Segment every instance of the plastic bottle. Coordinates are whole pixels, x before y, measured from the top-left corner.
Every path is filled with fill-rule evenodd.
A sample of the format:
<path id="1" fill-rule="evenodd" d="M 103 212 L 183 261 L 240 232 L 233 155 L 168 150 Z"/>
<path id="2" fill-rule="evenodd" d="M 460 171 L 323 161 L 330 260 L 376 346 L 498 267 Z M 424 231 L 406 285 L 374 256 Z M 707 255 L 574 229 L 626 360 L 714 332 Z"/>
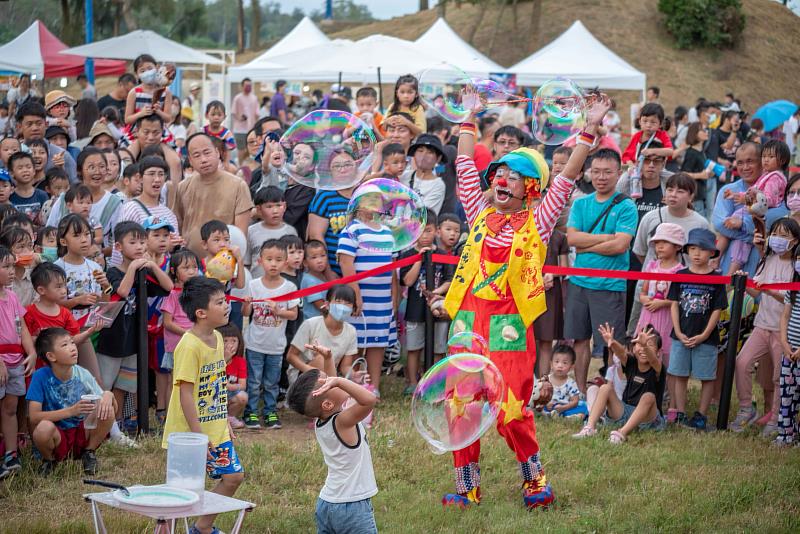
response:
<path id="1" fill-rule="evenodd" d="M 630 169 L 629 179 L 630 197 L 633 199 L 637 199 L 643 197 L 643 192 L 641 176 L 638 164 Z"/>

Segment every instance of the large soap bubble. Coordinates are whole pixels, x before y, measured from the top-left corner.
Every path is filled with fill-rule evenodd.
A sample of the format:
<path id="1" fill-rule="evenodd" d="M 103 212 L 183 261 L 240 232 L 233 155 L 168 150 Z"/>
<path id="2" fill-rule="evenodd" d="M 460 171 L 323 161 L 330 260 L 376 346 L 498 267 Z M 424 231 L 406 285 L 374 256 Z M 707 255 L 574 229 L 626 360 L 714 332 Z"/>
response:
<path id="1" fill-rule="evenodd" d="M 491 108 L 505 105 L 507 100 L 513 96 L 506 91 L 502 85 L 492 80 L 473 78 L 456 67 L 444 64 L 421 73 L 419 78 L 421 91 L 420 95 L 425 104 L 435 111 L 445 119 L 455 123 L 461 123 L 467 120 L 473 109 L 477 107 L 481 111 Z M 441 102 L 435 98 L 441 94 Z M 478 100 L 481 105 L 476 107 Z"/>
<path id="2" fill-rule="evenodd" d="M 391 179 L 377 178 L 368 181 L 359 186 L 354 192 L 348 206 L 346 233 L 361 248 L 372 251 L 385 252 L 395 252 L 404 250 L 414 245 L 425 227 L 427 218 L 426 209 L 419 195 L 414 191 L 401 183 Z"/>
<path id="3" fill-rule="evenodd" d="M 504 380 L 498 368 L 486 357 L 474 354 L 463 353 L 449 356 L 439 362 L 426 373 L 416 387 L 412 400 L 412 419 L 417 430 L 434 452 L 454 451 L 467 447 L 478 439 L 494 424 L 501 407 L 505 390 Z"/>
<path id="4" fill-rule="evenodd" d="M 483 337 L 473 332 L 467 331 L 458 331 L 451 336 L 447 343 L 447 355 L 466 353 L 476 354 L 485 356 L 489 356 L 488 344 Z"/>
<path id="5" fill-rule="evenodd" d="M 560 145 L 581 131 L 586 123 L 586 110 L 587 104 L 581 88 L 569 79 L 563 78 L 546 81 L 539 89 L 534 99 L 532 129 L 537 140 L 546 145 Z"/>
<path id="6" fill-rule="evenodd" d="M 364 172 L 361 168 L 364 161 L 373 151 L 376 140 L 373 132 L 363 121 L 348 112 L 328 110 L 315 110 L 295 122 L 282 136 L 280 142 L 287 154 L 287 160 L 284 169 L 297 183 L 322 190 L 339 190 L 353 187 L 363 178 Z"/>

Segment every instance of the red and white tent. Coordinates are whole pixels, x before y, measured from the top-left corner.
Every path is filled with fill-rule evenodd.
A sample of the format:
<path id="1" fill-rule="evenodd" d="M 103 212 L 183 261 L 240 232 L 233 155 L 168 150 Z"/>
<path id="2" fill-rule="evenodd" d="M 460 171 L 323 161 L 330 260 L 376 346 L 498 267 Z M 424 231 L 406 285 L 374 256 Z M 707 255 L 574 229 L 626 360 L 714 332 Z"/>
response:
<path id="1" fill-rule="evenodd" d="M 35 74 L 38 78 L 73 77 L 84 72 L 85 57 L 58 53 L 68 47 L 49 31 L 41 21 L 35 20 L 26 30 L 11 41 L 0 47 L 0 71 L 6 71 Z M 95 60 L 95 75 L 100 76 L 121 74 L 127 70 L 126 61 L 108 60 Z"/>

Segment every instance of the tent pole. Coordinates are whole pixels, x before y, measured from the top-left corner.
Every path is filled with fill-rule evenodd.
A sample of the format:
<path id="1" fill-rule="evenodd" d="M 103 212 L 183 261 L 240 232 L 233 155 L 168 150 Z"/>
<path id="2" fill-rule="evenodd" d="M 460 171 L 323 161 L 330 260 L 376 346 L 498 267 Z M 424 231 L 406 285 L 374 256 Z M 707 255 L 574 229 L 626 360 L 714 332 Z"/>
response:
<path id="1" fill-rule="evenodd" d="M 385 112 L 384 111 L 383 101 L 382 96 L 382 88 L 381 71 L 381 67 L 377 67 L 378 90 L 379 96 L 379 108 L 381 113 Z"/>
<path id="2" fill-rule="evenodd" d="M 338 85 L 338 91 L 336 92 L 341 92 L 342 88 L 342 74 L 341 70 L 338 74 L 338 82 L 337 87 Z"/>
<path id="3" fill-rule="evenodd" d="M 93 41 L 93 0 L 85 0 L 85 42 L 88 44 Z M 90 84 L 95 84 L 94 62 L 92 57 L 87 57 L 85 60 L 85 64 L 84 71 Z"/>

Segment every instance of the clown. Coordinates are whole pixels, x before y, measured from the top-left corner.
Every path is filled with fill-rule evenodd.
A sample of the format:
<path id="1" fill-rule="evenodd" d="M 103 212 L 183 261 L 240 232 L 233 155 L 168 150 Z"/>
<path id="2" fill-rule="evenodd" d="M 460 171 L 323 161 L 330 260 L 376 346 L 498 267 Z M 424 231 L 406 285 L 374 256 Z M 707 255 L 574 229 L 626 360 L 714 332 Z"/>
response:
<path id="1" fill-rule="evenodd" d="M 549 171 L 543 156 L 531 149 L 521 148 L 509 153 L 489 166 L 485 176 L 491 184 L 488 201 L 480 187 L 480 178 L 473 159 L 476 130 L 473 121 L 461 125 L 456 165 L 460 199 L 472 228 L 444 303 L 445 308 L 455 324 L 466 325 L 466 329 L 488 339 L 489 358 L 499 367 L 507 387 L 496 427 L 515 454 L 523 479 L 522 492 L 524 504 L 529 508 L 546 507 L 554 501 L 553 491 L 543 472 L 532 412 L 527 408 L 533 388 L 533 372 L 536 355 L 533 322 L 546 309 L 544 288 L 541 269 L 545 259 L 547 242 L 558 218 L 566 204 L 609 105 L 608 96 L 597 95 L 588 111 L 586 129 L 578 135 L 576 147 L 561 174 L 550 181 L 547 196 L 541 194 L 548 185 Z M 480 440 L 454 454 L 456 492 L 447 494 L 442 499 L 443 505 L 469 506 L 480 502 Z M 540 394 L 540 400 L 553 392 L 547 383 Z"/>

